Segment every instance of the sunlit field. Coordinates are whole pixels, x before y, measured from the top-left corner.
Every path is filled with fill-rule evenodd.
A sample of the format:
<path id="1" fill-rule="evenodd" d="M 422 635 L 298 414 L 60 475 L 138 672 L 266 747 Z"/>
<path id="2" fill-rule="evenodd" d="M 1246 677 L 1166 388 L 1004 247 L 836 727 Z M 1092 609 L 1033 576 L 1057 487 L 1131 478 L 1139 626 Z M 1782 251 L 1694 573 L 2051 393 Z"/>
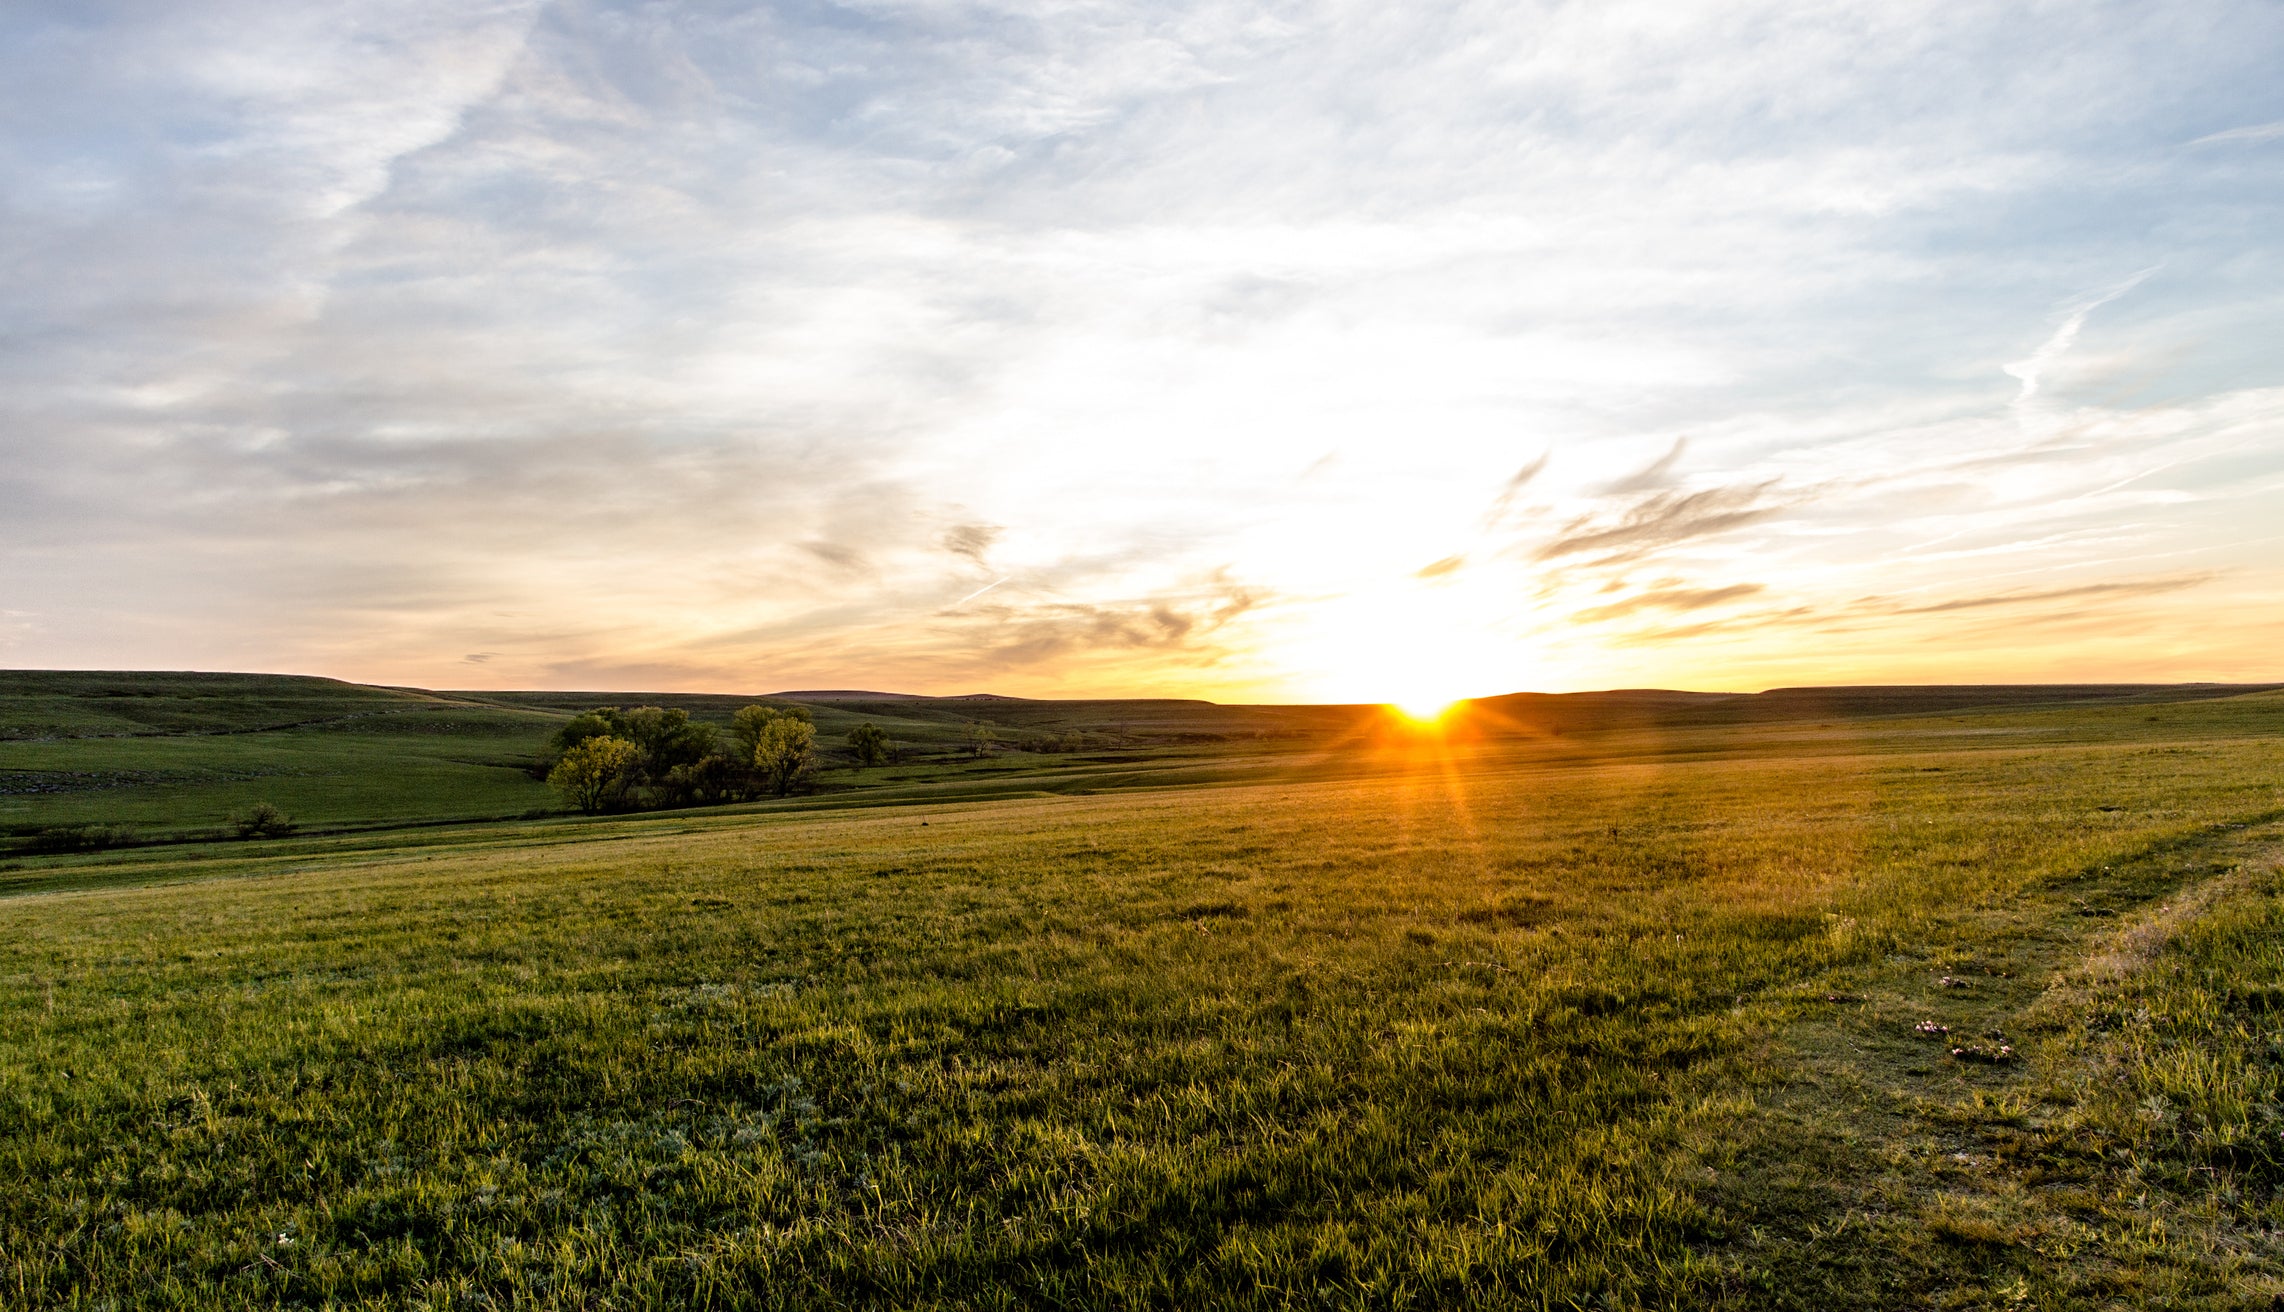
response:
<path id="1" fill-rule="evenodd" d="M 1476 738 L 1426 725 L 1166 788 L 829 810 L 743 809 L 146 850 L 19 864 L 0 909 L 0 1302 L 26 1307 L 2264 1307 L 2284 1292 L 2284 1123 L 2276 1109 L 2284 1004 L 2284 697 L 2268 694 L 2152 707 L 2026 710 L 1623 734 Z"/>

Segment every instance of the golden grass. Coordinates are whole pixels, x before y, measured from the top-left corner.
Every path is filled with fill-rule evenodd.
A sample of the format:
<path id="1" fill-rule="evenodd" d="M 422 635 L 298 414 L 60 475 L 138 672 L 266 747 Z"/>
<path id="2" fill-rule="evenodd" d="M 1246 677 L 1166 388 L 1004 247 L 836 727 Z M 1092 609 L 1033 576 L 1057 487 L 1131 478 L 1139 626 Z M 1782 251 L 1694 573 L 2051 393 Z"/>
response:
<path id="1" fill-rule="evenodd" d="M 2024 1043 L 2039 996 L 2098 951 L 2119 964 L 2087 987 L 2137 987 L 2192 931 L 2254 953 L 2265 919 L 2202 930 L 2243 899 L 2216 896 L 2146 945 L 2117 925 L 2212 878 L 2213 853 L 2266 843 L 2281 810 L 2279 739 L 2221 703 L 2162 741 L 2103 719 L 1928 721 L 1593 744 L 1431 742 L 1366 749 L 1315 781 L 822 813 L 707 814 L 428 836 L 420 846 L 305 843 L 207 859 L 194 882 L 54 891 L 0 901 L 0 1295 L 27 1306 L 1707 1306 L 2088 1305 L 2155 1296 L 2227 1306 L 2272 1276 L 2269 1178 L 2230 1154 L 2256 1144 L 2273 1012 L 2180 997 L 2166 1024 L 2243 1033 L 2217 1065 L 2049 1036 L 2006 1064 L 1966 1065 L 1912 1027 L 1939 1018 L 1958 1040 Z M 2103 1061 L 2173 1101 L 2175 1138 L 2153 1137 L 2068 1080 Z M 2118 1146 L 2180 1164 L 2134 1176 L 2155 1201 L 2125 1208 L 2105 1153 Z M 136 856 L 68 869 L 161 879 L 192 868 Z M 2236 1193 L 2220 1200 L 2187 1177 L 2226 1168 Z M 2206 1250 L 2175 1239 L 2201 1207 Z"/>

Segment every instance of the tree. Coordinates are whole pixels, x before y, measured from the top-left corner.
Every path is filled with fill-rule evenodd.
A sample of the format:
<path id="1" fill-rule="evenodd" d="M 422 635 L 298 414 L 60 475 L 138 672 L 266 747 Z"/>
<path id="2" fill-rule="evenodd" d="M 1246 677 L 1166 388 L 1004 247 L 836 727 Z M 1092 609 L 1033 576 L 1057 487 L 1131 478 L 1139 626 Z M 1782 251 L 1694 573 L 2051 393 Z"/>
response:
<path id="1" fill-rule="evenodd" d="M 582 713 L 575 717 L 554 735 L 553 745 L 562 750 L 567 750 L 591 738 L 609 736 L 627 736 L 620 732 L 618 708 L 602 708 Z"/>
<path id="2" fill-rule="evenodd" d="M 743 760 L 758 773 L 768 790 L 782 797 L 809 780 L 816 770 L 815 733 L 810 710 L 797 706 L 779 708 L 756 704 L 740 709 L 732 718 L 731 733 L 739 745 Z"/>
<path id="3" fill-rule="evenodd" d="M 965 730 L 965 740 L 970 756 L 977 758 L 988 756 L 997 741 L 997 733 L 988 726 L 971 722 Z"/>
<path id="4" fill-rule="evenodd" d="M 532 777 L 543 781 L 549 778 L 566 751 L 589 739 L 607 736 L 626 736 L 619 731 L 617 708 L 601 708 L 578 714 L 554 734 L 546 748 L 536 754 L 528 770 Z"/>
<path id="5" fill-rule="evenodd" d="M 741 749 L 738 755 L 747 762 L 755 761 L 765 731 L 768 725 L 782 718 L 792 718 L 806 723 L 811 721 L 811 715 L 807 708 L 799 706 L 780 708 L 756 704 L 741 708 L 732 718 L 731 733 Z"/>
<path id="6" fill-rule="evenodd" d="M 846 740 L 858 759 L 860 767 L 869 767 L 881 764 L 888 759 L 889 738 L 885 732 L 870 722 L 865 722 L 850 730 Z"/>
<path id="7" fill-rule="evenodd" d="M 547 781 L 578 809 L 591 815 L 619 804 L 640 776 L 643 753 L 633 741 L 606 735 L 584 738 L 566 751 L 551 771 Z"/>
<path id="8" fill-rule="evenodd" d="M 693 763 L 674 766 L 652 786 L 658 805 L 669 806 L 698 805 L 748 799 L 753 793 L 753 768 L 716 751 Z"/>
<path id="9" fill-rule="evenodd" d="M 644 774 L 652 781 L 660 780 L 676 767 L 695 764 L 713 752 L 717 745 L 717 733 L 711 726 L 692 722 L 685 710 L 645 706 L 619 712 L 617 735 L 635 743 L 643 753 Z"/>
<path id="10" fill-rule="evenodd" d="M 779 796 L 787 795 L 813 775 L 816 766 L 814 726 L 806 716 L 778 715 L 761 728 L 753 763 L 763 775 L 772 791 Z"/>
<path id="11" fill-rule="evenodd" d="M 532 771 L 536 777 L 552 780 L 557 766 L 568 753 L 587 742 L 606 737 L 632 743 L 640 756 L 635 770 L 619 782 L 619 794 L 611 804 L 639 801 L 655 805 L 680 805 L 693 798 L 692 773 L 719 750 L 719 735 L 712 726 L 692 721 L 687 711 L 653 706 L 595 708 L 576 716 L 556 733 L 549 749 L 538 756 Z"/>
<path id="12" fill-rule="evenodd" d="M 284 836 L 292 833 L 298 827 L 290 816 L 270 802 L 262 801 L 256 803 L 247 813 L 231 816 L 231 823 L 241 838 L 263 838 Z"/>

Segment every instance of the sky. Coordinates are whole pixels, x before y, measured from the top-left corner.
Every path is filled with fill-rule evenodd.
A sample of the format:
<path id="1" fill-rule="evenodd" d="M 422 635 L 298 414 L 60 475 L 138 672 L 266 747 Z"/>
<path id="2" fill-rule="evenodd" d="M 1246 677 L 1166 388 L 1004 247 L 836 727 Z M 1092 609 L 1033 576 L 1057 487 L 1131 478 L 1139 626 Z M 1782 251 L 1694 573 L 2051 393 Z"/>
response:
<path id="1" fill-rule="evenodd" d="M 1277 3 L 1091 0 L 786 4 L 15 0 L 0 19 L 0 667 L 274 670 L 425 687 L 760 691 L 801 688 L 1362 701 L 1636 686 L 1747 690 L 1804 683 L 2284 680 L 2284 6 L 2275 2 Z"/>

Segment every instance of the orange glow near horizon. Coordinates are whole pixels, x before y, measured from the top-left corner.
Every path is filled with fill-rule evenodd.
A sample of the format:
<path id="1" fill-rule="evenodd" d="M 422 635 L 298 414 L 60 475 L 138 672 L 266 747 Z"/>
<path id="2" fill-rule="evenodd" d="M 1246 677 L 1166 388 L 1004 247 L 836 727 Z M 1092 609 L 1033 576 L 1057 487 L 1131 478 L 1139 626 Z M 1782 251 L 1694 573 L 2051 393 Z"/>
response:
<path id="1" fill-rule="evenodd" d="M 1418 728 L 1432 728 L 1441 724 L 1459 703 L 1460 699 L 1433 694 L 1408 695 L 1387 704 L 1402 717 Z"/>

